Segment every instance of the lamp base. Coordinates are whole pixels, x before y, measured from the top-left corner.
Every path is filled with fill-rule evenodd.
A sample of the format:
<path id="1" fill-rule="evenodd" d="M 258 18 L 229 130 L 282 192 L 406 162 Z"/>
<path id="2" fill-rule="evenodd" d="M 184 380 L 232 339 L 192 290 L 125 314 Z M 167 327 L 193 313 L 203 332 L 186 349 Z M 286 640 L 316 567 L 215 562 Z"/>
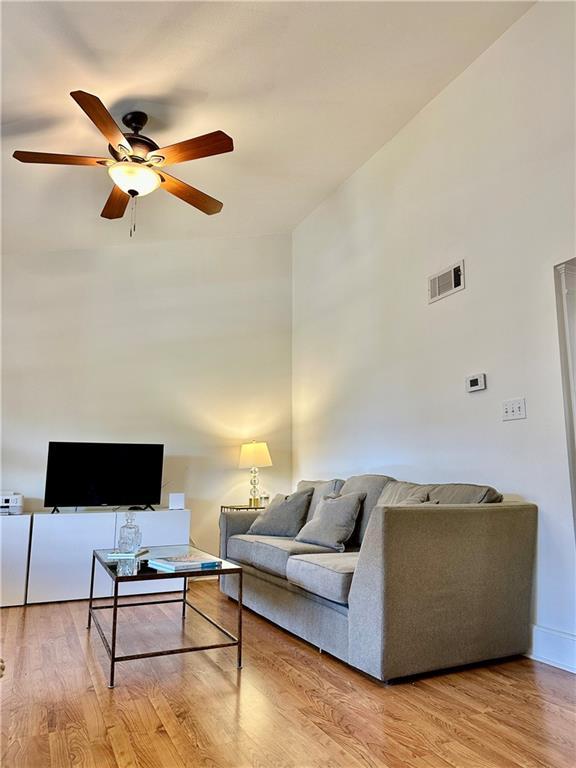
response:
<path id="1" fill-rule="evenodd" d="M 250 471 L 251 478 L 250 481 L 250 490 L 249 507 L 254 508 L 260 508 L 259 476 L 259 471 L 258 467 L 252 467 Z"/>

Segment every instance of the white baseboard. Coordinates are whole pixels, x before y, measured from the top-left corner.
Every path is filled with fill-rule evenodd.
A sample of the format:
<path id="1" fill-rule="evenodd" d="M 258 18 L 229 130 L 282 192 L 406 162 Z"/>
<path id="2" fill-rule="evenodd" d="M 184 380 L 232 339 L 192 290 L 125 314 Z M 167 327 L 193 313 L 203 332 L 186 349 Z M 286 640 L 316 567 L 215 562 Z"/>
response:
<path id="1" fill-rule="evenodd" d="M 534 624 L 532 636 L 532 650 L 528 655 L 531 659 L 554 666 L 572 673 L 576 674 L 576 636 L 571 634 L 562 632 Z"/>

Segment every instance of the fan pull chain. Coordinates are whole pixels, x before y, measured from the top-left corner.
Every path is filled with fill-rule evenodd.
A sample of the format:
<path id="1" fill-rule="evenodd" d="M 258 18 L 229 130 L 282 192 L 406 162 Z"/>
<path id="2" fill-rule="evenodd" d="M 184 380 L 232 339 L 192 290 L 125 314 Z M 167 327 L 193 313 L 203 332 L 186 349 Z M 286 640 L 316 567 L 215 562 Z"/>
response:
<path id="1" fill-rule="evenodd" d="M 136 229 L 136 212 L 137 196 L 134 196 L 131 201 L 131 209 L 130 232 L 130 237 L 134 236 Z"/>

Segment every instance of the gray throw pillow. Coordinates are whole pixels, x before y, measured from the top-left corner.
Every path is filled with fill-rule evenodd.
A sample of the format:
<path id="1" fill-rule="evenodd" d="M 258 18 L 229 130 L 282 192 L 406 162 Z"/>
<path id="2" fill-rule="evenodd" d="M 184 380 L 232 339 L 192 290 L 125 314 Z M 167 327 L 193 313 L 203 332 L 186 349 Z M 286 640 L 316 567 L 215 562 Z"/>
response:
<path id="1" fill-rule="evenodd" d="M 303 527 L 296 537 L 296 541 L 324 546 L 342 552 L 345 548 L 344 544 L 351 536 L 354 530 L 357 517 L 366 493 L 350 493 L 339 496 L 327 496 L 319 502 L 313 518 Z"/>
<path id="2" fill-rule="evenodd" d="M 248 530 L 248 534 L 268 535 L 272 536 L 293 537 L 298 533 L 304 524 L 314 489 L 310 488 L 305 490 L 296 492 L 287 497 L 279 493 L 272 501 L 265 511 L 261 513 Z"/>
<path id="3" fill-rule="evenodd" d="M 307 516 L 307 522 L 312 518 L 319 503 L 325 496 L 339 494 L 344 483 L 344 480 L 338 479 L 333 479 L 328 481 L 316 480 L 302 480 L 298 482 L 296 490 L 304 490 L 312 487 L 314 490 Z"/>

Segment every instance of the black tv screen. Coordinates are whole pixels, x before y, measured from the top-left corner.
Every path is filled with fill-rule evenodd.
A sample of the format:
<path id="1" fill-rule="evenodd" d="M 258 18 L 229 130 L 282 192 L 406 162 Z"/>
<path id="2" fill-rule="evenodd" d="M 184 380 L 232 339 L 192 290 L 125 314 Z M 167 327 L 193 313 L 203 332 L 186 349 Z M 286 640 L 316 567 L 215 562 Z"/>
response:
<path id="1" fill-rule="evenodd" d="M 46 507 L 150 505 L 159 503 L 161 496 L 163 457 L 163 444 L 88 443 L 49 442 L 44 504 Z"/>

